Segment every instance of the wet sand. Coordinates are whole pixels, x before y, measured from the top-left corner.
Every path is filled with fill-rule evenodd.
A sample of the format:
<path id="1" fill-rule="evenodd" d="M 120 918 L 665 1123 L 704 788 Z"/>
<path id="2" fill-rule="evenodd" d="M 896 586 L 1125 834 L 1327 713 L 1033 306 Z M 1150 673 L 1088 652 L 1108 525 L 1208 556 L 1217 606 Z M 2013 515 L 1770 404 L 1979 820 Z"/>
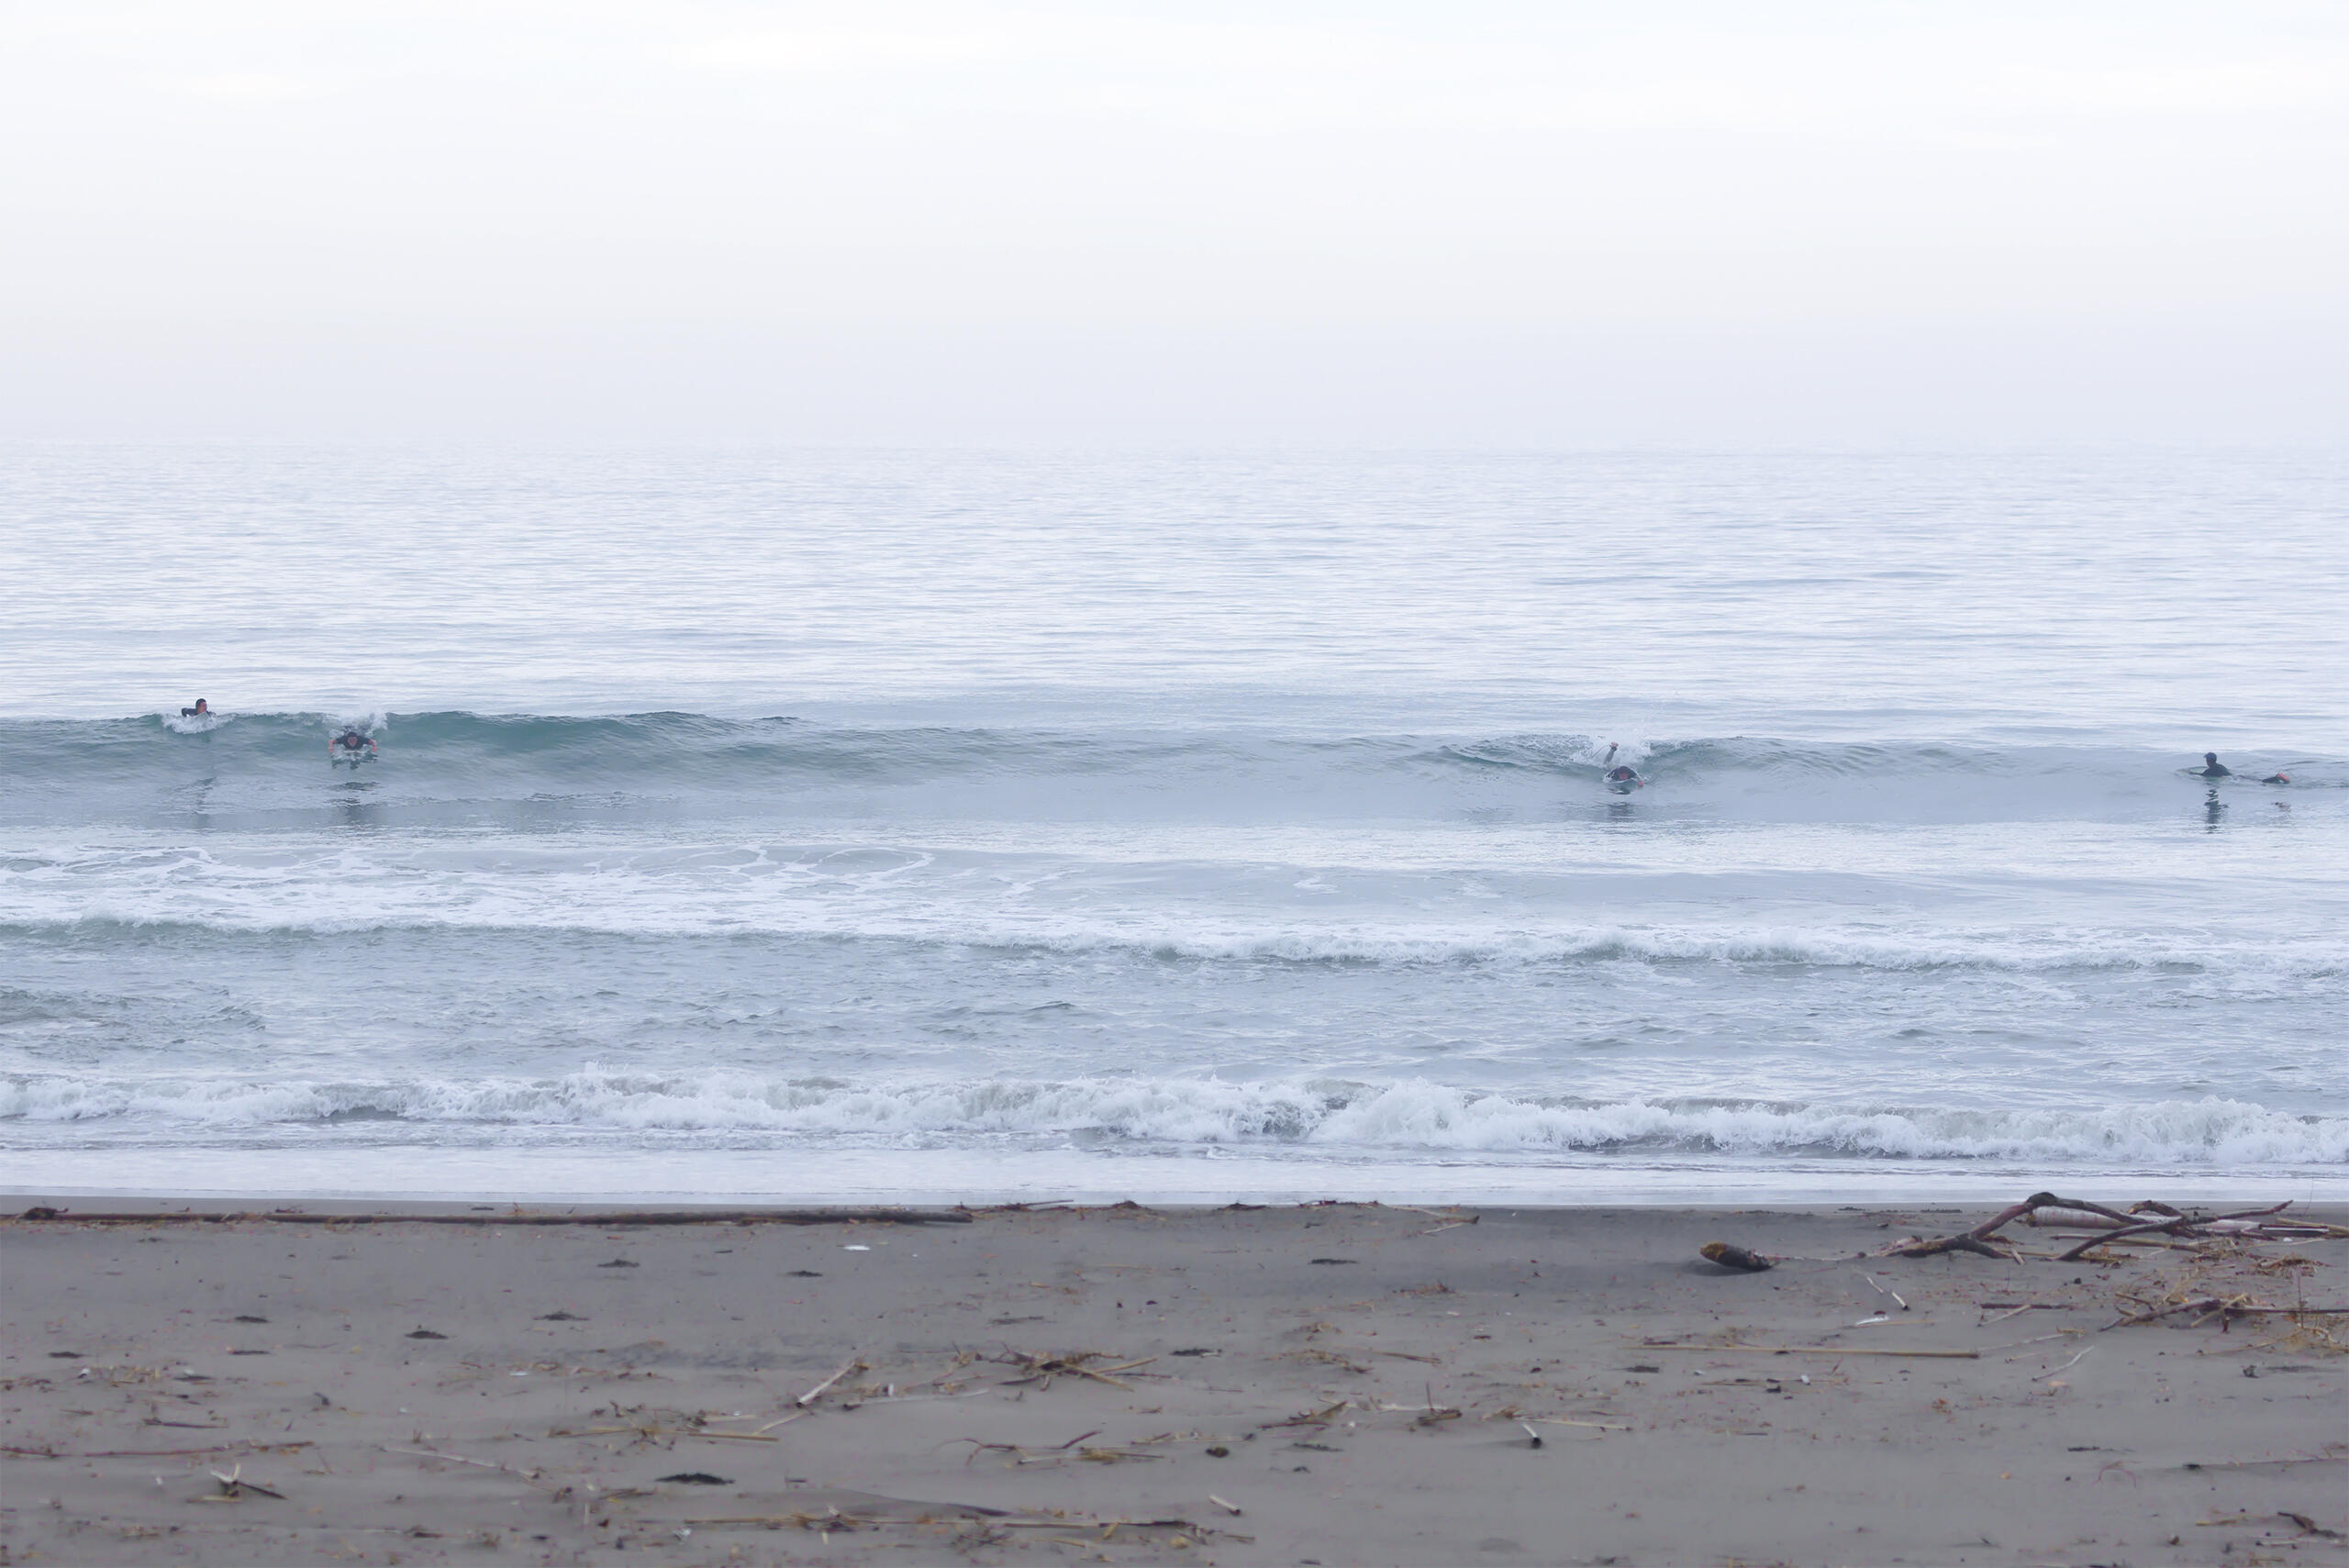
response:
<path id="1" fill-rule="evenodd" d="M 1333 1205 L 1258 1209 L 977 1211 L 964 1222 L 493 1227 L 409 1224 L 0 1222 L 0 1562 L 1016 1562 L 1721 1564 L 2330 1562 L 2349 1560 L 2349 1318 L 2174 1318 L 2105 1331 L 2127 1295 L 2153 1304 L 2191 1294 L 2349 1306 L 2349 1240 L 2141 1247 L 2118 1263 L 1858 1258 L 1899 1236 L 1959 1230 L 1996 1207 L 1959 1210 L 1419 1209 Z M 1730 1273 L 1697 1256 L 1714 1239 L 1786 1259 L 1766 1273 Z M 2017 1228 L 2030 1252 L 2069 1244 Z"/>

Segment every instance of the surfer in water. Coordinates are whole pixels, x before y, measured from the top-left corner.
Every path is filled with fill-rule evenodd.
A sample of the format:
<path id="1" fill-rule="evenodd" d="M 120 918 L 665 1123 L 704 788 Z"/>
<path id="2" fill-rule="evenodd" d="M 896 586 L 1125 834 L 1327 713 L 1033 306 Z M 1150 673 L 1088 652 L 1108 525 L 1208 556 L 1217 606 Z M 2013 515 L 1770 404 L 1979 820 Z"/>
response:
<path id="1" fill-rule="evenodd" d="M 2233 776 L 2232 771 L 2218 761 L 2215 752 L 2205 752 L 2205 767 L 2199 771 L 2199 776 L 2212 779 Z M 2264 777 L 2260 782 L 2270 784 L 2289 784 L 2291 781 L 2288 773 L 2279 772 Z"/>
<path id="2" fill-rule="evenodd" d="M 182 717 L 209 717 L 211 712 L 206 699 L 197 698 L 193 706 L 184 706 L 180 710 Z"/>
<path id="3" fill-rule="evenodd" d="M 346 727 L 343 732 L 328 742 L 330 760 L 349 760 L 353 762 L 374 755 L 377 744 L 371 738 L 355 727 Z"/>
<path id="4" fill-rule="evenodd" d="M 1619 743 L 1611 743 L 1601 764 L 1605 772 L 1606 782 L 1620 793 L 1627 793 L 1630 789 L 1645 786 L 1646 781 L 1629 764 L 1613 764 Z"/>

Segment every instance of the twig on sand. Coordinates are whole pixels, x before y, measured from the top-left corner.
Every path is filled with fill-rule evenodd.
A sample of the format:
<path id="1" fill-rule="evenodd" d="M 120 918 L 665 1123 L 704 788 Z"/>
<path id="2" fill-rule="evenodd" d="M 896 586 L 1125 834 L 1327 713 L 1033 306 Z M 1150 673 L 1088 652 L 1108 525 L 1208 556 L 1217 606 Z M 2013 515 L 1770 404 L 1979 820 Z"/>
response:
<path id="1" fill-rule="evenodd" d="M 978 1454 L 985 1451 L 1002 1451 L 1011 1454 L 1015 1464 L 1030 1463 L 1030 1453 L 1046 1455 L 1063 1453 L 1088 1439 L 1098 1435 L 1099 1428 L 1080 1434 L 1060 1444 L 1031 1451 L 1020 1445 L 965 1438 L 951 1440 L 941 1447 L 967 1442 L 974 1445 L 972 1452 L 965 1459 L 966 1465 L 974 1461 Z"/>
<path id="2" fill-rule="evenodd" d="M 833 1373 L 796 1399 L 795 1405 L 806 1407 L 845 1377 L 855 1372 L 869 1369 L 861 1359 L 852 1357 L 850 1361 Z"/>
<path id="3" fill-rule="evenodd" d="M 2076 1364 L 2093 1350 L 2093 1346 L 2083 1349 L 2063 1365 L 2032 1379 L 2032 1382 L 2043 1382 L 2057 1376 Z"/>
<path id="4" fill-rule="evenodd" d="M 262 1223 L 324 1226 L 390 1224 L 498 1227 L 577 1226 L 604 1228 L 719 1224 L 826 1225 L 830 1224 L 972 1224 L 970 1211 L 881 1208 L 791 1209 L 725 1209 L 559 1214 L 452 1214 L 240 1212 L 80 1213 L 50 1207 L 34 1207 L 15 1218 L 20 1221 L 107 1225 Z"/>
<path id="5" fill-rule="evenodd" d="M 1990 1301 L 1977 1304 L 1979 1309 L 1985 1311 L 2006 1308 L 1996 1316 L 1983 1319 L 1981 1326 L 2002 1321 L 2024 1312 L 2035 1309 L 2071 1310 L 2070 1304 L 2030 1301 L 2016 1302 Z"/>
<path id="6" fill-rule="evenodd" d="M 2198 1322 L 2214 1315 L 2223 1319 L 2234 1316 L 2333 1316 L 2349 1314 L 2349 1307 L 2293 1306 L 2273 1306 L 2258 1303 L 2245 1294 L 2227 1297 L 2203 1296 L 2179 1302 L 2141 1314 L 2125 1314 L 2099 1330 L 2105 1331 L 2114 1328 L 2143 1324 L 2181 1313 L 2199 1312 L 2204 1315 Z"/>
<path id="7" fill-rule="evenodd" d="M 1738 1344 L 1717 1344 L 1642 1341 L 1641 1350 L 1673 1350 L 1723 1353 L 1735 1352 L 1833 1356 L 1877 1356 L 1957 1359 L 1979 1359 L 1980 1352 L 1975 1350 L 1808 1347 Z"/>
<path id="8" fill-rule="evenodd" d="M 526 1470 L 495 1462 L 438 1451 L 381 1446 L 381 1451 L 391 1454 L 432 1458 L 509 1473 L 534 1485 L 539 1483 L 540 1472 Z"/>
<path id="9" fill-rule="evenodd" d="M 44 1448 L 0 1445 L 0 1453 L 21 1458 L 64 1460 L 192 1457 L 236 1451 L 239 1450 L 257 1452 L 289 1451 L 316 1446 L 311 1440 L 273 1443 L 246 1440 L 200 1447 L 154 1451 L 93 1451 L 78 1452 L 60 1452 Z"/>
<path id="10" fill-rule="evenodd" d="M 2288 1510 L 2281 1510 L 2278 1516 L 2296 1525 L 2304 1535 L 2311 1535 L 2332 1540 L 2349 1540 L 2349 1536 L 2341 1531 L 2321 1526 L 2306 1516 Z"/>
<path id="11" fill-rule="evenodd" d="M 757 1434 L 742 1434 L 707 1430 L 697 1426 L 664 1426 L 656 1421 L 639 1425 L 612 1425 L 574 1429 L 558 1428 L 550 1430 L 548 1437 L 596 1437 L 613 1435 L 632 1435 L 640 1441 L 651 1442 L 658 1440 L 681 1438 L 722 1440 L 777 1442 L 782 1440 Z M 800 1410 L 799 1416 L 811 1413 Z"/>
<path id="12" fill-rule="evenodd" d="M 218 1502 L 239 1500 L 243 1495 L 250 1493 L 277 1500 L 284 1500 L 284 1495 L 261 1484 L 241 1479 L 241 1461 L 227 1474 L 213 1469 L 208 1472 L 220 1485 L 219 1495 L 204 1500 Z"/>
<path id="13" fill-rule="evenodd" d="M 1260 1430 L 1308 1426 L 1325 1426 L 1337 1415 L 1347 1407 L 1352 1401 L 1341 1400 L 1318 1410 L 1303 1412 L 1289 1418 L 1259 1424 Z"/>
<path id="14" fill-rule="evenodd" d="M 1089 1364 L 1111 1352 L 1091 1351 L 1043 1355 L 1008 1350 L 1006 1356 L 992 1359 L 1024 1369 L 1021 1376 L 1005 1381 L 1004 1387 L 1038 1381 L 1047 1389 L 1054 1376 L 1063 1374 L 1086 1377 L 1123 1390 L 1131 1391 L 1132 1385 L 1110 1374 L 1148 1365 L 1158 1358 L 1147 1357 L 1098 1367 Z"/>

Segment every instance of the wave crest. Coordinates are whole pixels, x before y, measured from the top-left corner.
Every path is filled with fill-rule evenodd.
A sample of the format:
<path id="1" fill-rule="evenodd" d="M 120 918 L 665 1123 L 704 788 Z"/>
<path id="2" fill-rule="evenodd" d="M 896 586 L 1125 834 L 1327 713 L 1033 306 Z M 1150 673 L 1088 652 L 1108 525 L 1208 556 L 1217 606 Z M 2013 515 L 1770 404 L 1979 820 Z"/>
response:
<path id="1" fill-rule="evenodd" d="M 0 1120 L 137 1122 L 220 1130 L 366 1121 L 670 1133 L 759 1133 L 818 1140 L 1006 1136 L 1164 1145 L 1305 1146 L 1326 1151 L 1410 1151 L 1533 1156 L 1546 1153 L 1794 1155 L 1891 1160 L 2293 1166 L 2349 1164 L 2349 1118 L 2302 1117 L 2229 1099 L 2169 1100 L 2095 1109 L 1854 1106 L 1751 1100 L 1646 1099 L 1604 1102 L 1479 1095 L 1416 1079 L 1371 1084 L 1326 1078 L 1242 1084 L 1212 1079 L 965 1080 L 864 1084 L 726 1073 L 655 1076 L 589 1069 L 555 1078 L 253 1083 L 219 1079 L 96 1081 L 52 1074 L 0 1078 Z"/>

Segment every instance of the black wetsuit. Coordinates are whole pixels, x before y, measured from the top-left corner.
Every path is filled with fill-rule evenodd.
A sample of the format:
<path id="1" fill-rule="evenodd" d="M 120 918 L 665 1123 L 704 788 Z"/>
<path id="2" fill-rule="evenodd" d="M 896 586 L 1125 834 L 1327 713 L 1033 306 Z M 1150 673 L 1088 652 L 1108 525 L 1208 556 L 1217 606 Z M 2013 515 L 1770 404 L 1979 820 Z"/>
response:
<path id="1" fill-rule="evenodd" d="M 2206 766 L 2200 773 L 2200 776 L 2210 778 L 2232 776 L 2232 770 L 2220 763 L 2213 758 L 2206 758 Z"/>

